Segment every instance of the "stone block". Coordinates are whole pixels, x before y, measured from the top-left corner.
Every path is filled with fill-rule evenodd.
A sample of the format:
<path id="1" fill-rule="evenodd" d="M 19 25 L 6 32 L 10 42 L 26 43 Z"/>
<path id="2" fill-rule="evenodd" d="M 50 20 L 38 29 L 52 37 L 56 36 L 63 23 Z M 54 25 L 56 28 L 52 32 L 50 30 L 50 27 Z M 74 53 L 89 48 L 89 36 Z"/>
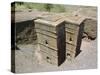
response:
<path id="1" fill-rule="evenodd" d="M 65 38 L 66 40 L 65 32 L 65 28 L 64 21 L 60 19 L 62 18 L 58 16 L 60 15 L 44 15 L 44 16 L 39 19 L 38 19 L 34 21 L 35 23 L 35 28 L 37 33 L 38 43 L 39 44 L 43 44 L 41 45 L 40 46 L 40 50 L 41 50 L 43 55 L 41 56 L 47 61 L 49 61 L 49 63 L 55 64 L 56 61 L 56 65 L 60 66 L 65 60 L 66 58 L 65 54 L 66 56 L 66 51 L 65 47 L 66 49 L 65 45 L 66 47 Z M 49 55 L 51 56 L 48 56 Z M 56 58 L 53 58 L 54 57 Z"/>

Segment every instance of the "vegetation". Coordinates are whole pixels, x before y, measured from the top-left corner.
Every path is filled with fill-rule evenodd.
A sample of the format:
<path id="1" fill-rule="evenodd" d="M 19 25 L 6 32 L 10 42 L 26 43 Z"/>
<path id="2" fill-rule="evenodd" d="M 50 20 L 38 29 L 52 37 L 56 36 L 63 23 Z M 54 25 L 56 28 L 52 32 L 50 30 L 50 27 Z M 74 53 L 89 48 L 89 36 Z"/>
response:
<path id="1" fill-rule="evenodd" d="M 42 11 L 55 12 L 65 12 L 65 10 L 64 5 L 51 4 L 37 3 L 32 3 L 18 2 L 14 2 L 16 3 L 11 5 L 13 6 L 12 7 L 14 7 L 15 4 L 15 10 L 16 8 L 17 11 L 25 9 L 23 10 L 25 10 L 29 9 L 38 11 Z"/>
<path id="2" fill-rule="evenodd" d="M 50 12 L 53 7 L 53 5 L 51 4 L 45 4 L 44 7 L 46 10 Z"/>

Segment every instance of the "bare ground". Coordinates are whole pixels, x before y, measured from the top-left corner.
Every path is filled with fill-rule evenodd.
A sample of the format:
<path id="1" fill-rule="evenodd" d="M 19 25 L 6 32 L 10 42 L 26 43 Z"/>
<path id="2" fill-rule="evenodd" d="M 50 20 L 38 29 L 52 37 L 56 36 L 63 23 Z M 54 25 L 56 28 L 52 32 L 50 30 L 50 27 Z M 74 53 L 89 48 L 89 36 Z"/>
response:
<path id="1" fill-rule="evenodd" d="M 83 39 L 82 41 L 81 50 L 82 50 L 80 54 L 73 60 L 71 61 L 66 60 L 62 65 L 58 67 L 55 65 L 54 65 L 47 63 L 41 59 L 41 56 L 38 51 L 36 54 L 37 47 L 38 49 L 37 45 L 31 45 L 33 44 L 29 45 L 31 44 L 27 45 L 21 45 L 17 46 L 22 50 L 16 50 L 15 58 L 16 66 L 15 64 L 16 68 L 16 73 L 21 73 L 36 72 L 42 72 L 46 71 L 44 72 L 51 71 L 57 71 L 61 70 L 60 71 L 66 70 L 70 70 L 85 69 L 93 69 L 97 68 L 97 40 L 91 41 L 87 41 Z"/>

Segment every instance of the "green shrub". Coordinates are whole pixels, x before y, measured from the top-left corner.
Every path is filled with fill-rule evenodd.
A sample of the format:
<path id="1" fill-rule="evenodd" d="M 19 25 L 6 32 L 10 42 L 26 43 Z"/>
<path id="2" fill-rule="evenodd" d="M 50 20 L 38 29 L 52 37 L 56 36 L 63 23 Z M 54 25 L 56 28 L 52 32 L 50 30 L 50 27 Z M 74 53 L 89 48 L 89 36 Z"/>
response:
<path id="1" fill-rule="evenodd" d="M 51 4 L 44 4 L 44 8 L 47 10 L 45 11 L 49 11 L 50 12 L 53 7 L 53 5 Z"/>
<path id="2" fill-rule="evenodd" d="M 65 12 L 66 11 L 64 6 L 62 5 L 54 5 L 54 6 L 51 11 L 54 12 Z"/>

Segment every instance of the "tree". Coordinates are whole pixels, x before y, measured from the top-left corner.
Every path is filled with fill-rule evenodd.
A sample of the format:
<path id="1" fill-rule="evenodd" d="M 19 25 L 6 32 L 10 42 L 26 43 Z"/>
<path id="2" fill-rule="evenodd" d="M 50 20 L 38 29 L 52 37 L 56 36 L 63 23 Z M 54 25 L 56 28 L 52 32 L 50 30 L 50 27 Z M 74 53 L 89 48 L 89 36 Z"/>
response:
<path id="1" fill-rule="evenodd" d="M 52 7 L 53 9 L 53 5 L 51 4 L 45 4 L 45 9 L 50 12 L 51 10 Z"/>

